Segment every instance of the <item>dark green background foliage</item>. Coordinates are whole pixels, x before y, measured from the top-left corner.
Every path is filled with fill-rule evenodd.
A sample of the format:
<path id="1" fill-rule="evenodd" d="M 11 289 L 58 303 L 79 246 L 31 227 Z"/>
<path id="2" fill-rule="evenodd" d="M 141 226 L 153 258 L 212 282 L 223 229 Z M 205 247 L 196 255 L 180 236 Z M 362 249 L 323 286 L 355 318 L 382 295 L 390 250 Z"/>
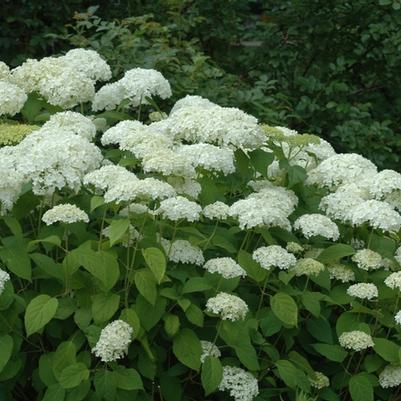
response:
<path id="1" fill-rule="evenodd" d="M 270 0 L 264 1 L 226 0 L 169 0 L 141 1 L 135 0 L 97 1 L 98 6 L 90 9 L 96 16 L 86 12 L 93 1 L 66 0 L 61 2 L 27 0 L 9 1 L 2 1 L 2 14 L 0 42 L 0 58 L 14 66 L 27 57 L 40 57 L 75 46 L 94 48 L 108 59 L 116 75 L 129 68 L 136 66 L 158 68 L 171 81 L 176 99 L 186 93 L 196 93 L 221 104 L 238 106 L 271 124 L 279 124 L 321 135 L 329 140 L 339 152 L 360 152 L 382 167 L 398 168 L 401 145 L 399 108 L 401 104 L 401 80 L 399 72 L 401 65 L 401 13 L 399 0 L 305 0 L 295 1 Z"/>

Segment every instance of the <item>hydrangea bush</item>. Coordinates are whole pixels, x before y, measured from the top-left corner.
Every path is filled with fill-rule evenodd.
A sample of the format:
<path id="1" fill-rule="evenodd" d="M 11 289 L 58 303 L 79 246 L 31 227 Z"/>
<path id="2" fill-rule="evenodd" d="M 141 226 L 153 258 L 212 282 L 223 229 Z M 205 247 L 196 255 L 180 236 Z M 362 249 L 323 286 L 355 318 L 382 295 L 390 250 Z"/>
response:
<path id="1" fill-rule="evenodd" d="M 158 71 L 135 68 L 118 81 L 101 85 L 112 78 L 108 65 L 94 52 L 76 48 L 63 56 L 28 61 L 11 71 L 1 64 L 0 103 L 4 139 L 0 152 L 0 321 L 0 384 L 7 399 L 52 401 L 177 400 L 288 400 L 367 401 L 396 399 L 401 385 L 401 247 L 401 174 L 391 170 L 378 171 L 373 163 L 356 154 L 336 154 L 330 144 L 318 137 L 264 124 L 238 109 L 222 107 L 196 95 L 180 99 L 168 112 L 158 106 L 172 94 L 168 81 Z"/>

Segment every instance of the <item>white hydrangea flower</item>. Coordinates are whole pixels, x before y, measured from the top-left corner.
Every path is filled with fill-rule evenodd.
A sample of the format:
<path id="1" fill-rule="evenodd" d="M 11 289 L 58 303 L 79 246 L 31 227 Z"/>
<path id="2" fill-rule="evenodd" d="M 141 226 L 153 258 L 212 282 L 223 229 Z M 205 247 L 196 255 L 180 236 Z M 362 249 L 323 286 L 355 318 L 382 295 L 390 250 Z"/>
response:
<path id="1" fill-rule="evenodd" d="M 119 81 L 125 90 L 126 96 L 134 107 L 147 103 L 146 97 L 152 97 L 157 96 L 164 100 L 172 96 L 170 84 L 161 73 L 153 69 L 134 68 L 125 72 L 124 77 Z"/>
<path id="2" fill-rule="evenodd" d="M 220 201 L 217 201 L 213 203 L 208 205 L 203 208 L 203 215 L 207 218 L 212 219 L 223 220 L 227 218 L 230 207 L 224 203 Z"/>
<path id="3" fill-rule="evenodd" d="M 260 147 L 265 140 L 265 136 L 257 123 L 257 119 L 236 108 L 229 108 L 217 106 L 209 107 L 190 106 L 178 109 L 165 120 L 164 124 L 176 140 L 182 140 L 192 143 L 197 143 L 201 142 L 238 148 L 252 149 Z"/>
<path id="4" fill-rule="evenodd" d="M 322 197 L 319 205 L 319 209 L 324 211 L 331 218 L 339 220 L 348 223 L 351 218 L 351 210 L 369 198 L 369 196 L 365 190 L 357 185 L 353 183 L 340 186 L 335 192 Z"/>
<path id="5" fill-rule="evenodd" d="M 195 170 L 190 160 L 184 156 L 179 154 L 174 150 L 163 148 L 158 148 L 150 153 L 145 154 L 142 161 L 142 167 L 145 172 L 157 172 L 167 176 L 171 175 L 183 177 L 195 177 Z"/>
<path id="6" fill-rule="evenodd" d="M 98 190 L 103 192 L 116 185 L 119 183 L 126 183 L 132 181 L 137 181 L 139 180 L 134 173 L 130 172 L 125 168 L 121 166 L 117 165 L 106 165 L 85 175 L 83 181 L 86 186 L 92 185 Z"/>
<path id="7" fill-rule="evenodd" d="M 401 325 L 401 310 L 400 310 L 395 314 L 394 319 L 397 324 Z"/>
<path id="8" fill-rule="evenodd" d="M 12 82 L 11 81 L 12 77 L 10 69 L 7 64 L 1 61 L 0 62 L 0 81 Z"/>
<path id="9" fill-rule="evenodd" d="M 13 116 L 19 112 L 22 108 L 27 100 L 27 96 L 23 89 L 12 83 L 0 80 L 0 115 L 6 115 Z"/>
<path id="10" fill-rule="evenodd" d="M 327 269 L 329 273 L 330 279 L 335 279 L 345 283 L 352 281 L 355 281 L 355 275 L 353 271 L 349 268 L 341 264 L 332 264 L 334 265 L 329 265 Z"/>
<path id="11" fill-rule="evenodd" d="M 330 386 L 330 381 L 328 377 L 321 372 L 317 371 L 314 372 L 314 377 L 309 377 L 309 381 L 311 385 L 311 387 L 315 388 L 319 390 Z"/>
<path id="12" fill-rule="evenodd" d="M 368 334 L 361 331 L 355 330 L 353 331 L 345 332 L 340 335 L 339 340 L 340 345 L 344 348 L 349 349 L 356 351 L 361 351 L 374 346 L 373 338 Z"/>
<path id="13" fill-rule="evenodd" d="M 309 171 L 307 181 L 308 184 L 314 184 L 323 187 L 327 187 L 331 189 L 335 188 L 343 184 L 356 182 L 368 176 L 376 174 L 377 170 L 376 166 L 369 160 L 357 154 L 349 153 L 351 154 L 336 154 L 323 161 L 313 170 Z"/>
<path id="14" fill-rule="evenodd" d="M 223 277 L 227 279 L 238 277 L 245 277 L 247 274 L 245 270 L 237 263 L 233 259 L 229 257 L 221 257 L 217 258 L 209 259 L 202 267 L 211 273 L 218 273 Z"/>
<path id="15" fill-rule="evenodd" d="M 399 386 L 401 383 L 401 366 L 387 365 L 379 375 L 379 383 L 382 388 L 390 388 Z"/>
<path id="16" fill-rule="evenodd" d="M 108 111 L 116 109 L 123 101 L 125 97 L 125 90 L 120 81 L 116 82 L 107 84 L 102 86 L 95 94 L 92 101 L 92 110 L 95 112 L 104 110 Z"/>
<path id="17" fill-rule="evenodd" d="M 78 104 L 92 100 L 95 92 L 94 81 L 81 72 L 74 68 L 64 61 L 63 57 L 46 57 L 40 60 L 28 59 L 23 64 L 12 71 L 12 81 L 29 93 L 33 91 L 37 91 L 51 104 L 67 109 L 74 107 Z"/>
<path id="18" fill-rule="evenodd" d="M 76 48 L 68 51 L 61 59 L 66 63 L 72 68 L 84 74 L 88 78 L 94 81 L 108 81 L 112 76 L 110 67 L 107 63 L 96 51 L 80 48 Z"/>
<path id="19" fill-rule="evenodd" d="M 85 139 L 77 135 L 67 132 L 51 133 L 49 129 L 36 131 L 27 136 L 24 140 L 14 147 L 15 167 L 18 171 L 22 172 L 27 180 L 32 181 L 33 193 L 40 195 L 52 195 L 56 189 L 68 188 L 76 192 L 81 188 L 83 176 L 98 168 L 103 160 L 100 149 Z"/>
<path id="20" fill-rule="evenodd" d="M 86 117 L 80 113 L 69 111 L 61 112 L 52 115 L 50 118 L 42 127 L 43 130 L 48 129 L 51 131 L 56 131 L 59 129 L 73 133 L 78 135 L 89 140 L 91 140 L 95 137 L 96 133 L 96 127 L 90 118 Z"/>
<path id="21" fill-rule="evenodd" d="M 152 211 L 145 205 L 140 203 L 130 203 L 129 205 L 120 210 L 119 215 L 123 216 L 124 217 L 128 217 L 132 214 L 141 214 L 150 213 L 151 215 Z"/>
<path id="22" fill-rule="evenodd" d="M 231 397 L 236 401 L 252 401 L 259 393 L 258 381 L 252 374 L 238 367 L 224 366 L 223 369 L 223 375 L 222 380 L 219 386 L 219 391 L 228 391 Z"/>
<path id="23" fill-rule="evenodd" d="M 172 242 L 163 238 L 161 240 L 161 244 L 167 255 L 169 260 L 175 263 L 192 264 L 199 266 L 203 265 L 205 261 L 202 251 L 199 247 L 193 245 L 188 241 L 179 239 Z"/>
<path id="24" fill-rule="evenodd" d="M 273 267 L 277 267 L 282 270 L 287 270 L 296 264 L 296 259 L 294 255 L 290 253 L 279 245 L 272 245 L 265 247 L 261 247 L 257 249 L 253 252 L 252 257 L 255 261 L 259 263 L 263 269 L 269 270 Z"/>
<path id="25" fill-rule="evenodd" d="M 221 355 L 219 348 L 213 343 L 208 341 L 201 340 L 202 354 L 200 360 L 203 364 L 207 356 L 219 358 Z"/>
<path id="26" fill-rule="evenodd" d="M 229 320 L 233 321 L 244 320 L 248 312 L 248 305 L 240 298 L 234 295 L 223 292 L 219 292 L 215 297 L 209 298 L 206 304 L 206 310 L 211 313 L 219 315 L 222 320 Z"/>
<path id="27" fill-rule="evenodd" d="M 123 120 L 118 123 L 104 132 L 101 138 L 101 142 L 103 146 L 106 146 L 114 144 L 119 144 L 124 138 L 135 137 L 137 133 L 143 131 L 141 130 L 147 129 L 146 126 L 139 121 L 127 120 Z"/>
<path id="28" fill-rule="evenodd" d="M 190 201 L 188 199 L 181 196 L 177 196 L 166 199 L 160 202 L 160 207 L 156 210 L 156 214 L 173 221 L 186 220 L 190 222 L 198 221 L 199 220 L 202 209 L 196 202 Z"/>
<path id="29" fill-rule="evenodd" d="M 369 183 L 369 189 L 371 193 L 375 198 L 380 200 L 387 195 L 391 194 L 393 191 L 397 191 L 401 190 L 401 174 L 393 170 L 383 170 L 372 177 Z"/>
<path id="30" fill-rule="evenodd" d="M 369 249 L 363 249 L 358 251 L 350 258 L 357 264 L 360 269 L 368 271 L 369 270 L 376 270 L 383 266 L 383 260 L 380 254 Z"/>
<path id="31" fill-rule="evenodd" d="M 172 114 L 177 111 L 183 108 L 188 107 L 196 107 L 203 108 L 214 107 L 217 105 L 216 104 L 203 97 L 195 95 L 186 95 L 185 97 L 178 100 L 174 105 L 170 112 L 170 114 Z"/>
<path id="32" fill-rule="evenodd" d="M 392 273 L 384 280 L 385 285 L 392 289 L 397 289 L 401 291 L 401 271 L 396 272 Z"/>
<path id="33" fill-rule="evenodd" d="M 338 240 L 340 234 L 337 226 L 331 219 L 326 216 L 319 214 L 305 214 L 300 217 L 294 222 L 294 229 L 300 230 L 307 239 L 319 235 L 327 239 L 331 239 L 334 241 Z"/>
<path id="34" fill-rule="evenodd" d="M 5 287 L 6 281 L 7 283 L 10 279 L 10 275 L 6 272 L 4 270 L 0 269 L 0 296 L 3 292 Z"/>
<path id="35" fill-rule="evenodd" d="M 4 147 L 0 149 L 0 169 L 1 173 L 0 184 L 0 215 L 12 209 L 13 205 L 18 198 L 22 190 L 22 187 L 25 181 L 25 175 L 20 171 L 16 169 L 15 157 L 13 155 L 13 147 Z"/>
<path id="36" fill-rule="evenodd" d="M 347 294 L 353 297 L 364 299 L 372 300 L 374 298 L 378 297 L 378 290 L 375 284 L 369 283 L 358 283 L 350 286 L 347 290 Z"/>
<path id="37" fill-rule="evenodd" d="M 295 242 L 288 242 L 286 245 L 286 250 L 294 254 L 302 253 L 304 250 L 304 248 L 299 244 Z"/>
<path id="38" fill-rule="evenodd" d="M 42 217 L 42 221 L 49 225 L 53 224 L 57 222 L 61 222 L 69 224 L 81 221 L 87 223 L 89 222 L 89 218 L 87 214 L 83 210 L 79 209 L 76 205 L 65 203 L 67 204 L 62 204 L 55 206 L 44 213 Z"/>
<path id="39" fill-rule="evenodd" d="M 129 324 L 121 320 L 116 320 L 107 325 L 101 332 L 100 337 L 94 348 L 92 350 L 95 356 L 101 358 L 102 362 L 112 362 L 122 358 L 128 353 L 128 347 L 132 340 L 133 330 Z"/>
<path id="40" fill-rule="evenodd" d="M 200 167 L 209 171 L 215 171 L 223 173 L 225 175 L 235 172 L 234 159 L 234 153 L 231 149 L 223 148 L 209 144 L 203 143 L 187 145 L 182 145 L 176 149 L 176 153 L 188 159 L 195 168 Z"/>
<path id="41" fill-rule="evenodd" d="M 396 251 L 394 257 L 399 264 L 401 265 L 401 246 L 399 246 Z"/>
<path id="42" fill-rule="evenodd" d="M 314 259 L 307 257 L 305 258 L 300 259 L 296 262 L 295 267 L 291 270 L 294 271 L 296 276 L 300 276 L 304 275 L 309 276 L 316 276 L 320 274 L 325 268 L 324 264 Z"/>
<path id="43" fill-rule="evenodd" d="M 371 227 L 389 232 L 395 231 L 399 231 L 401 227 L 401 215 L 397 212 L 396 212 L 392 206 L 385 202 L 374 200 L 367 200 L 353 207 L 350 211 L 350 219 L 353 226 L 360 226 L 366 223 Z"/>

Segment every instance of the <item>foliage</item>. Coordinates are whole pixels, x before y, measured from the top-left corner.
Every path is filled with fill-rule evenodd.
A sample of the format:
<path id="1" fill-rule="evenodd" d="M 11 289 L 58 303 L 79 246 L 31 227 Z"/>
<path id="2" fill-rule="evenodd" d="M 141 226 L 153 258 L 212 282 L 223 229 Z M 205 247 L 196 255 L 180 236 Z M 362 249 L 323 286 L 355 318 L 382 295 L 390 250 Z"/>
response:
<path id="1" fill-rule="evenodd" d="M 18 146 L 1 148 L 1 163 L 16 161 L 15 170 L 24 176 L 15 200 L 7 173 L 0 178 L 0 199 L 9 211 L 0 217 L 0 258 L 2 269 L 0 299 L 0 382 L 7 399 L 65 400 L 69 401 L 132 400 L 228 400 L 229 392 L 217 390 L 223 381 L 227 390 L 227 367 L 242 380 L 234 383 L 231 395 L 237 400 L 251 400 L 255 394 L 255 378 L 260 391 L 254 400 L 315 400 L 339 401 L 349 396 L 353 401 L 388 400 L 395 392 L 389 386 L 400 385 L 400 324 L 394 317 L 399 308 L 401 217 L 381 195 L 400 195 L 400 176 L 392 171 L 390 179 L 382 179 L 372 163 L 355 155 L 337 156 L 328 144 L 313 136 L 260 125 L 251 116 L 196 98 L 178 102 L 168 116 L 158 111 L 157 99 L 140 97 L 143 104 L 132 108 L 128 102 L 88 119 L 77 113 L 55 113 L 42 129 L 28 135 Z M 385 213 L 367 207 L 361 212 L 372 213 L 361 223 L 352 213 L 362 202 L 340 209 L 351 217 L 322 221 L 310 216 L 309 228 L 295 222 L 322 211 L 318 206 L 323 196 L 343 193 L 348 183 L 354 190 L 353 196 L 365 196 Z M 58 111 L 37 94 L 30 95 L 20 118 L 37 124 Z M 377 286 L 378 295 L 362 300 L 348 290 L 350 280 Z M 102 129 L 93 140 L 102 152 L 104 169 L 116 168 L 111 176 L 101 176 L 98 150 L 91 142 L 90 121 Z M 224 174 L 218 169 L 219 157 L 209 159 L 211 149 L 232 159 L 234 168 Z M 180 152 L 193 142 L 203 162 L 193 160 L 188 167 Z M 155 190 L 149 198 L 142 195 L 151 184 L 160 191 L 172 185 L 186 199 L 168 191 L 163 202 Z M 206 271 L 203 259 L 232 258 L 231 264 L 217 264 L 217 272 Z M 362 246 L 378 253 L 361 265 L 354 255 Z M 224 217 L 206 218 L 205 207 L 218 201 Z M 282 255 L 266 265 L 253 254 L 257 248 L 268 255 Z M 186 194 L 179 185 L 188 178 L 201 193 Z M 205 355 L 201 340 L 218 347 L 214 354 Z M 62 138 L 72 139 L 79 135 L 78 147 L 68 149 Z M 157 148 L 157 138 L 172 139 L 171 148 Z M 132 151 L 123 148 L 124 138 L 133 141 Z M 90 104 L 81 104 L 80 110 L 91 115 Z M 139 137 L 142 142 L 141 155 L 134 146 Z M 148 119 L 156 114 L 161 121 L 155 123 Z M 177 164 L 184 173 L 170 172 Z M 114 133 L 117 146 L 109 145 Z M 156 159 L 153 170 L 146 163 Z M 122 119 L 124 123 L 116 128 L 112 125 Z M 348 331 L 348 341 L 340 341 Z M 353 200 L 346 192 L 345 201 Z"/>

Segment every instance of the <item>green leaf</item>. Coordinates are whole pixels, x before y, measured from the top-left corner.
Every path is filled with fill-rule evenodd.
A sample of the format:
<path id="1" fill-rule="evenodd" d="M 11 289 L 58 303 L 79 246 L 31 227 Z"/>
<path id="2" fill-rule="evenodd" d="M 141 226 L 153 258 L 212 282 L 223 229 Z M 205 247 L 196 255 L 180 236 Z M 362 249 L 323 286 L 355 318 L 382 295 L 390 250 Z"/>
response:
<path id="1" fill-rule="evenodd" d="M 157 298 L 157 289 L 155 279 L 153 273 L 145 269 L 140 270 L 136 270 L 134 278 L 135 284 L 139 292 L 147 301 L 154 306 Z"/>
<path id="2" fill-rule="evenodd" d="M 205 395 L 207 396 L 215 391 L 218 387 L 222 379 L 223 369 L 219 359 L 215 357 L 208 356 L 202 365 L 201 378 L 202 385 L 205 391 Z"/>
<path id="3" fill-rule="evenodd" d="M 399 358 L 400 346 L 393 342 L 384 338 L 374 338 L 374 348 L 375 352 L 388 362 L 399 363 Z"/>
<path id="4" fill-rule="evenodd" d="M 193 324 L 199 327 L 203 327 L 204 321 L 204 316 L 203 312 L 199 307 L 194 304 L 191 304 L 185 311 L 185 315 L 188 320 Z"/>
<path id="5" fill-rule="evenodd" d="M 139 333 L 140 329 L 140 321 L 138 316 L 134 309 L 130 308 L 128 309 L 124 309 L 120 315 L 120 319 L 124 321 L 130 325 L 133 329 L 133 338 L 136 338 Z"/>
<path id="6" fill-rule="evenodd" d="M 92 197 L 90 203 L 90 212 L 92 212 L 99 207 L 105 204 L 104 199 L 103 197 L 94 195 L 96 196 L 94 196 Z"/>
<path id="7" fill-rule="evenodd" d="M 292 297 L 285 293 L 279 292 L 271 298 L 270 304 L 273 312 L 279 320 L 280 320 L 284 323 L 290 326 L 296 326 L 298 321 L 298 309 L 297 305 Z"/>
<path id="8" fill-rule="evenodd" d="M 274 155 L 273 153 L 269 153 L 261 149 L 257 149 L 249 153 L 250 161 L 255 170 L 260 173 L 263 177 L 267 178 L 268 177 L 267 170 L 268 170 L 268 166 L 272 163 L 274 159 Z"/>
<path id="9" fill-rule="evenodd" d="M 320 306 L 320 302 L 319 302 L 322 297 L 323 296 L 319 293 L 311 292 L 305 292 L 302 296 L 302 302 L 307 310 L 311 313 L 316 317 L 319 317 L 321 309 Z"/>
<path id="10" fill-rule="evenodd" d="M 339 345 L 326 344 L 320 343 L 316 343 L 318 344 L 312 344 L 312 347 L 320 354 L 324 356 L 329 360 L 341 363 L 347 357 L 348 353 L 342 349 Z"/>
<path id="11" fill-rule="evenodd" d="M 11 272 L 21 278 L 31 281 L 32 270 L 29 256 L 27 252 L 27 243 L 24 239 L 17 237 L 10 237 L 6 238 L 2 238 L 2 240 L 4 247 L 0 252 L 0 257 L 1 259 Z"/>
<path id="12" fill-rule="evenodd" d="M 212 288 L 212 285 L 206 278 L 202 277 L 195 277 L 191 278 L 184 284 L 182 292 L 183 294 L 197 292 L 201 292 L 206 291 Z"/>
<path id="13" fill-rule="evenodd" d="M 106 370 L 100 370 L 95 373 L 94 379 L 94 384 L 96 392 L 99 397 L 103 398 L 108 401 L 114 401 L 116 395 L 117 389 L 117 382 L 116 373 L 112 371 Z"/>
<path id="14" fill-rule="evenodd" d="M 156 279 L 158 284 L 160 284 L 165 274 L 166 268 L 166 260 L 164 255 L 162 251 L 155 247 L 151 247 L 143 250 L 142 251 L 145 261 L 147 265 L 150 269 L 154 275 Z"/>
<path id="15" fill-rule="evenodd" d="M 73 264 L 81 265 L 90 273 L 100 281 L 104 291 L 109 291 L 116 283 L 120 275 L 120 271 L 116 256 L 101 250 L 98 252 L 94 251 L 88 247 L 87 242 L 85 244 L 74 250 L 69 252 L 68 256 Z"/>
<path id="16" fill-rule="evenodd" d="M 168 314 L 164 316 L 164 329 L 169 337 L 173 337 L 178 331 L 180 326 L 180 321 L 178 317 L 178 316 L 172 314 Z"/>
<path id="17" fill-rule="evenodd" d="M 298 376 L 300 372 L 295 366 L 294 364 L 287 360 L 278 360 L 275 364 L 278 370 L 279 377 L 283 380 L 286 385 L 294 390 L 297 386 L 298 382 Z"/>
<path id="18" fill-rule="evenodd" d="M 99 294 L 92 296 L 92 315 L 95 323 L 100 324 L 104 323 L 111 319 L 113 315 L 117 312 L 118 308 L 119 308 L 120 296 L 112 293 L 105 294 Z"/>
<path id="19" fill-rule="evenodd" d="M 39 113 L 44 106 L 45 102 L 40 98 L 40 95 L 35 92 L 32 92 L 28 94 L 28 98 L 23 107 L 21 110 L 21 112 L 25 119 L 29 122 L 35 122 L 35 118 Z"/>
<path id="20" fill-rule="evenodd" d="M 58 300 L 47 295 L 43 294 L 38 296 L 31 300 L 26 309 L 24 321 L 27 334 L 29 336 L 43 328 L 55 315 L 57 310 L 58 304 Z"/>
<path id="21" fill-rule="evenodd" d="M 1 336 L 0 337 L 0 373 L 3 370 L 10 358 L 12 354 L 14 342 L 12 337 L 9 335 L 3 335 Z"/>
<path id="22" fill-rule="evenodd" d="M 58 381 L 62 372 L 66 367 L 71 365 L 76 362 L 76 347 L 72 341 L 63 342 L 58 346 L 56 351 L 52 358 L 52 367 L 54 375 Z"/>
<path id="23" fill-rule="evenodd" d="M 127 231 L 129 227 L 130 223 L 128 219 L 120 219 L 116 220 L 113 220 L 109 226 L 107 228 L 108 231 L 107 236 L 109 238 L 110 242 L 110 246 L 112 246 L 118 241 L 122 238 Z"/>
<path id="24" fill-rule="evenodd" d="M 251 254 L 245 251 L 240 250 L 238 254 L 238 262 L 241 266 L 247 273 L 249 277 L 257 282 L 263 282 L 268 274 L 267 270 L 261 268 L 259 264 L 253 260 Z"/>
<path id="25" fill-rule="evenodd" d="M 183 328 L 174 338 L 173 343 L 173 350 L 174 354 L 181 363 L 189 367 L 194 370 L 198 371 L 200 366 L 200 361 L 202 350 L 200 342 L 195 332 L 187 328 Z"/>
<path id="26" fill-rule="evenodd" d="M 349 256 L 355 254 L 355 250 L 352 246 L 345 244 L 336 244 L 331 246 L 330 246 L 323 250 L 317 258 L 320 262 L 325 263 L 337 261 L 344 257 Z"/>
<path id="27" fill-rule="evenodd" d="M 84 364 L 79 362 L 71 365 L 65 368 L 61 373 L 59 378 L 59 382 L 61 386 L 65 389 L 70 389 L 76 387 L 83 381 L 88 380 L 89 376 L 89 371 Z"/>
<path id="28" fill-rule="evenodd" d="M 350 378 L 349 383 L 349 390 L 351 397 L 353 401 L 374 401 L 374 396 L 373 387 L 367 375 L 363 373 L 360 373 Z"/>
<path id="29" fill-rule="evenodd" d="M 304 182 L 306 178 L 307 174 L 305 169 L 304 168 L 300 166 L 294 165 L 295 166 L 290 166 L 287 168 L 288 176 L 288 187 L 291 188 L 300 183 Z"/>
<path id="30" fill-rule="evenodd" d="M 65 389 L 64 389 L 58 384 L 54 384 L 47 388 L 43 398 L 42 397 L 41 401 L 55 401 L 55 400 L 59 401 L 63 401 L 65 398 Z"/>
<path id="31" fill-rule="evenodd" d="M 121 389 L 126 390 L 143 390 L 143 385 L 142 380 L 139 374 L 135 369 L 131 368 L 126 368 L 122 366 L 118 366 L 114 372 L 116 380 L 116 386 Z"/>

